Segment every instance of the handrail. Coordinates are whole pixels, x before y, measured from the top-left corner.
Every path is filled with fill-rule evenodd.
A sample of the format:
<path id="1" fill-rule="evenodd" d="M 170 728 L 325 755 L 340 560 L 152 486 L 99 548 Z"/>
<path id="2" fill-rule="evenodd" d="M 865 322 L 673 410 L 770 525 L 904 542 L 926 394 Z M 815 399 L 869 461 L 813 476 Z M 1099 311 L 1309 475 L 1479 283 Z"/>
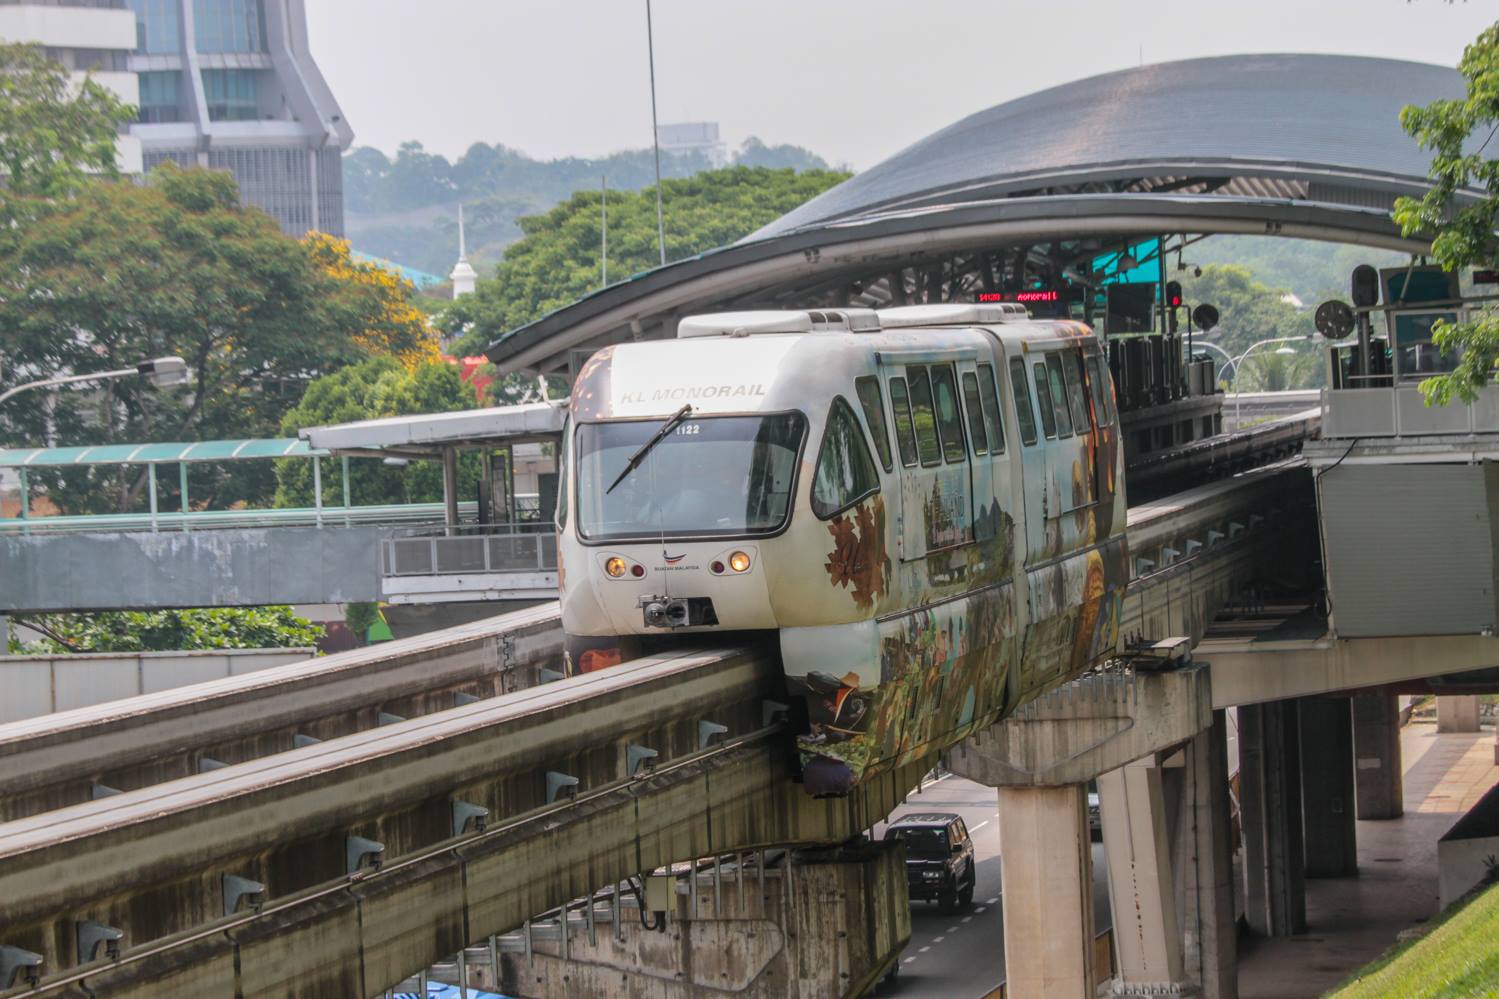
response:
<path id="1" fill-rule="evenodd" d="M 187 513 L 162 511 L 157 513 L 154 525 L 150 514 L 109 514 L 14 518 L 0 518 L 0 534 L 180 531 L 283 526 L 319 526 L 332 527 L 414 523 L 441 525 L 444 513 L 443 503 L 421 503 L 340 507 L 194 511 Z M 471 501 L 458 504 L 460 515 L 477 515 L 477 504 Z"/>

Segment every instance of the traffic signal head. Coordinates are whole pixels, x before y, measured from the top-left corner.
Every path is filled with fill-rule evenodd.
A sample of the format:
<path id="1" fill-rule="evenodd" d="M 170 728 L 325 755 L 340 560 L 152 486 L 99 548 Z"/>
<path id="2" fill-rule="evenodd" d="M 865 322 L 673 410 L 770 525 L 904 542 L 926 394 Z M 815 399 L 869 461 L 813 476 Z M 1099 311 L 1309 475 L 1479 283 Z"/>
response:
<path id="1" fill-rule="evenodd" d="M 1171 281 L 1167 283 L 1166 292 L 1166 303 L 1168 307 L 1173 308 L 1180 307 L 1183 303 L 1183 297 L 1181 284 L 1176 281 Z"/>

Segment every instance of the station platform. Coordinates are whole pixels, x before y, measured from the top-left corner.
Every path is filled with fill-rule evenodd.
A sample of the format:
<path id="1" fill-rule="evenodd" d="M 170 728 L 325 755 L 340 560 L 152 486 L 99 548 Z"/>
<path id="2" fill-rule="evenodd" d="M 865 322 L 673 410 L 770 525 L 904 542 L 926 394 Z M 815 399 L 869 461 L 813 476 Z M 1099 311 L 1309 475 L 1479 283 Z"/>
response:
<path id="1" fill-rule="evenodd" d="M 1294 999 L 1321 996 L 1396 943 L 1397 934 L 1426 922 L 1438 913 L 1437 847 L 1439 838 L 1499 780 L 1494 731 L 1486 728 L 1477 733 L 1437 733 L 1434 722 L 1414 722 L 1404 727 L 1401 740 L 1405 814 L 1400 819 L 1357 822 L 1358 877 L 1306 880 L 1308 933 L 1287 938 L 1240 937 L 1239 999 Z"/>

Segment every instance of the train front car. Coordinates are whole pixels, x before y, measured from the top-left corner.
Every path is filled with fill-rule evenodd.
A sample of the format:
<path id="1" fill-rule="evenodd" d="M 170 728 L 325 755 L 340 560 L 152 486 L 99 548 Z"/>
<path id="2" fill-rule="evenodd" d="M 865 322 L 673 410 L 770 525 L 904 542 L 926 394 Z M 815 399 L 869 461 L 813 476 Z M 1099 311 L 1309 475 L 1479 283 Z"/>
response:
<path id="1" fill-rule="evenodd" d="M 946 747 L 1113 651 L 1124 582 L 1122 459 L 1112 391 L 1095 336 L 1079 323 L 1035 322 L 995 306 L 930 306 L 897 309 L 723 314 L 683 319 L 678 339 L 607 347 L 588 361 L 575 383 L 558 513 L 562 614 L 571 673 L 586 672 L 675 644 L 702 643 L 704 633 L 762 634 L 777 640 L 790 693 L 805 700 L 807 729 L 799 736 L 805 784 L 814 793 L 843 793 L 865 778 Z"/>

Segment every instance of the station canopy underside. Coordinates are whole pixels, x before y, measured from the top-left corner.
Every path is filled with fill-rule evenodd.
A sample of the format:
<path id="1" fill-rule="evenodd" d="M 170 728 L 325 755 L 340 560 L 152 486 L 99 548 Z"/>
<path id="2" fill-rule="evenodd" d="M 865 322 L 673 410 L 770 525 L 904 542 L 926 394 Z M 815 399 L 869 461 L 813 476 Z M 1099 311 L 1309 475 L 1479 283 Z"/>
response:
<path id="1" fill-rule="evenodd" d="M 1151 241 L 1161 257 L 1210 234 L 1247 234 L 1323 240 L 1417 253 L 1427 252 L 1427 242 L 1404 238 L 1389 216 L 1396 197 L 1428 191 L 1429 156 L 1399 126 L 1401 106 L 1464 96 L 1465 81 L 1451 68 L 1395 60 L 1323 55 L 1257 55 L 1197 59 L 1120 71 L 1055 87 L 973 114 L 826 192 L 741 242 L 634 276 L 499 337 L 486 352 L 501 369 L 568 373 L 590 352 L 613 342 L 673 336 L 680 317 L 702 312 L 756 308 L 828 308 L 974 300 L 978 295 L 1010 292 L 1043 280 L 1096 288 L 1096 262 Z"/>

